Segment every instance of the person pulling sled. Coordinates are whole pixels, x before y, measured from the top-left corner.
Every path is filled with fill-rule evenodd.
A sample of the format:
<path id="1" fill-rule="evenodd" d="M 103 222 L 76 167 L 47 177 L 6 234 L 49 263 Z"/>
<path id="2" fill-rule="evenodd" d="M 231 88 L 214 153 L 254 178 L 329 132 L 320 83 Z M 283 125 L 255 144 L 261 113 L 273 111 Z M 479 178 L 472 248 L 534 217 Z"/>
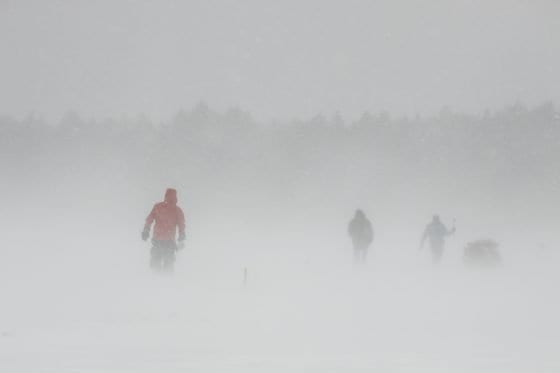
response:
<path id="1" fill-rule="evenodd" d="M 450 230 L 442 223 L 438 215 L 434 215 L 431 223 L 428 224 L 425 229 L 420 243 L 419 249 L 422 249 L 426 240 L 428 240 L 429 244 L 432 254 L 432 262 L 435 264 L 439 263 L 443 255 L 445 247 L 445 241 L 446 237 L 454 234 L 456 230 L 454 222 L 453 226 Z"/>

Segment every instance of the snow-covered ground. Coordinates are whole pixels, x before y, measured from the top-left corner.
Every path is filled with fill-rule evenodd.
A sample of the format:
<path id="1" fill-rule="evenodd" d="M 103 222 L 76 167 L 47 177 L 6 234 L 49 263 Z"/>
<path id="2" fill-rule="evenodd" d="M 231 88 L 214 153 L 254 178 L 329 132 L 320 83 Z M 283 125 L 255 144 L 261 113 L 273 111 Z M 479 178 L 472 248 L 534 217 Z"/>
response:
<path id="1" fill-rule="evenodd" d="M 506 259 L 502 267 L 491 271 L 466 269 L 461 263 L 461 243 L 450 239 L 445 259 L 437 269 L 428 262 L 428 252 L 418 252 L 415 246 L 391 246 L 389 237 L 381 233 L 367 265 L 353 266 L 343 231 L 325 230 L 321 239 L 315 241 L 302 232 L 286 232 L 271 240 L 272 231 L 260 235 L 243 234 L 244 226 L 215 225 L 230 235 L 212 235 L 209 231 L 196 233 L 194 221 L 186 248 L 178 254 L 176 270 L 173 276 L 154 275 L 147 267 L 149 244 L 140 241 L 137 225 L 118 233 L 92 225 L 80 232 L 80 224 L 67 219 L 51 217 L 30 236 L 24 228 L 10 230 L 0 256 L 0 372 L 94 373 L 125 372 L 332 372 L 560 372 L 560 335 L 558 283 L 560 258 L 555 247 L 545 246 L 532 250 L 501 248 Z M 243 283 L 243 268 L 248 268 L 247 284 Z M 56 236 L 53 232 L 63 233 L 63 227 L 73 233 Z"/>

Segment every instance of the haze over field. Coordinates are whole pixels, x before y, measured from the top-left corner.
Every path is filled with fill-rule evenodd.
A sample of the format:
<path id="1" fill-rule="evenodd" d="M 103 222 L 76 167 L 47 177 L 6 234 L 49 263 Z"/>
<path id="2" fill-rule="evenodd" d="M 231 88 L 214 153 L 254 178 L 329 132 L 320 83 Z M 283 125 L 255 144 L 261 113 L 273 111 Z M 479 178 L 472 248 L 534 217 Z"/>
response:
<path id="1" fill-rule="evenodd" d="M 559 63 L 557 2 L 543 1 L 373 2 L 242 2 L 66 2 L 3 1 L 0 5 L 0 45 L 4 45 L 0 73 L 0 227 L 0 371 L 15 372 L 437 372 L 559 372 L 557 347 L 560 343 L 559 255 L 560 161 Z M 153 273 L 149 266 L 151 244 L 140 237 L 146 216 L 168 187 L 175 188 L 187 221 L 185 249 L 178 251 L 174 274 Z M 348 224 L 356 209 L 363 209 L 373 226 L 374 238 L 366 264 L 354 262 Z M 420 238 L 435 213 L 447 227 L 456 226 L 457 232 L 447 238 L 442 262 L 433 265 L 428 245 L 419 251 Z M 464 261 L 467 243 L 485 238 L 499 242 L 500 265 L 485 260 Z"/>
<path id="2" fill-rule="evenodd" d="M 395 115 L 438 112 L 443 105 L 462 112 L 476 113 L 510 104 L 518 100 L 534 106 L 548 100 L 560 101 L 559 84 L 560 48 L 558 44 L 560 3 L 554 0 L 428 0 L 326 2 L 318 0 L 255 1 L 107 1 L 25 1 L 5 0 L 0 3 L 0 43 L 3 47 L 0 74 L 0 112 L 21 116 L 33 111 L 57 120 L 69 109 L 76 110 L 88 117 L 148 114 L 157 121 L 171 116 L 181 107 L 191 107 L 202 98 L 221 110 L 239 105 L 263 120 L 313 116 L 319 112 L 329 116 L 337 110 L 354 120 L 364 111 L 388 110 Z"/>

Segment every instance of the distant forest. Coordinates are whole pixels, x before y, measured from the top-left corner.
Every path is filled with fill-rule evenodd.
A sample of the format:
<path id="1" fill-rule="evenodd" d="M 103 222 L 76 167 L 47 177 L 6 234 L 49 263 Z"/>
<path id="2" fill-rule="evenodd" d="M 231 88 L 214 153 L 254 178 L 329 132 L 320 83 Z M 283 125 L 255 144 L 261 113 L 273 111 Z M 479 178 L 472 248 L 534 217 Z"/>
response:
<path id="1" fill-rule="evenodd" d="M 69 113 L 56 125 L 46 123 L 38 117 L 30 116 L 22 120 L 0 117 L 0 142 L 3 179 L 16 181 L 26 177 L 31 181 L 50 176 L 54 183 L 70 179 L 75 175 L 89 175 L 93 178 L 120 177 L 136 183 L 142 180 L 189 180 L 189 184 L 203 188 L 210 184 L 228 185 L 228 190 L 256 190 L 265 187 L 275 188 L 287 192 L 312 194 L 318 188 L 329 189 L 334 196 L 342 189 L 350 193 L 383 193 L 410 184 L 426 191 L 438 184 L 456 193 L 476 189 L 499 195 L 502 191 L 560 193 L 560 114 L 550 102 L 530 109 L 518 103 L 498 111 L 474 115 L 467 115 L 445 110 L 433 117 L 393 118 L 387 113 L 371 114 L 366 112 L 358 121 L 346 122 L 338 115 L 271 124 L 257 123 L 248 112 L 237 109 L 217 113 L 202 102 L 190 110 L 178 112 L 172 120 L 155 125 L 146 118 L 94 121 L 85 120 L 75 113 Z"/>

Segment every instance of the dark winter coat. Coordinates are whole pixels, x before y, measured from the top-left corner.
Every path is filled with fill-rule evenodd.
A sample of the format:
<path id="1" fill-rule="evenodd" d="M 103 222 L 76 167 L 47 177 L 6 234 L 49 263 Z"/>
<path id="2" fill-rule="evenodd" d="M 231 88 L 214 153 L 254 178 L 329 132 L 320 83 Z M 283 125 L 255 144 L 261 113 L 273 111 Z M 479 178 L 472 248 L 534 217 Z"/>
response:
<path id="1" fill-rule="evenodd" d="M 374 235 L 372 226 L 370 222 L 366 217 L 362 217 L 356 216 L 350 221 L 348 228 L 348 232 L 351 238 L 356 249 L 365 249 L 369 247 L 373 240 Z"/>
<path id="2" fill-rule="evenodd" d="M 429 241 L 430 247 L 434 248 L 438 247 L 442 247 L 444 244 L 445 237 L 453 233 L 454 233 L 454 229 L 448 230 L 446 226 L 438 220 L 439 221 L 432 221 L 425 229 L 423 237 L 423 242 L 427 238 Z"/>

